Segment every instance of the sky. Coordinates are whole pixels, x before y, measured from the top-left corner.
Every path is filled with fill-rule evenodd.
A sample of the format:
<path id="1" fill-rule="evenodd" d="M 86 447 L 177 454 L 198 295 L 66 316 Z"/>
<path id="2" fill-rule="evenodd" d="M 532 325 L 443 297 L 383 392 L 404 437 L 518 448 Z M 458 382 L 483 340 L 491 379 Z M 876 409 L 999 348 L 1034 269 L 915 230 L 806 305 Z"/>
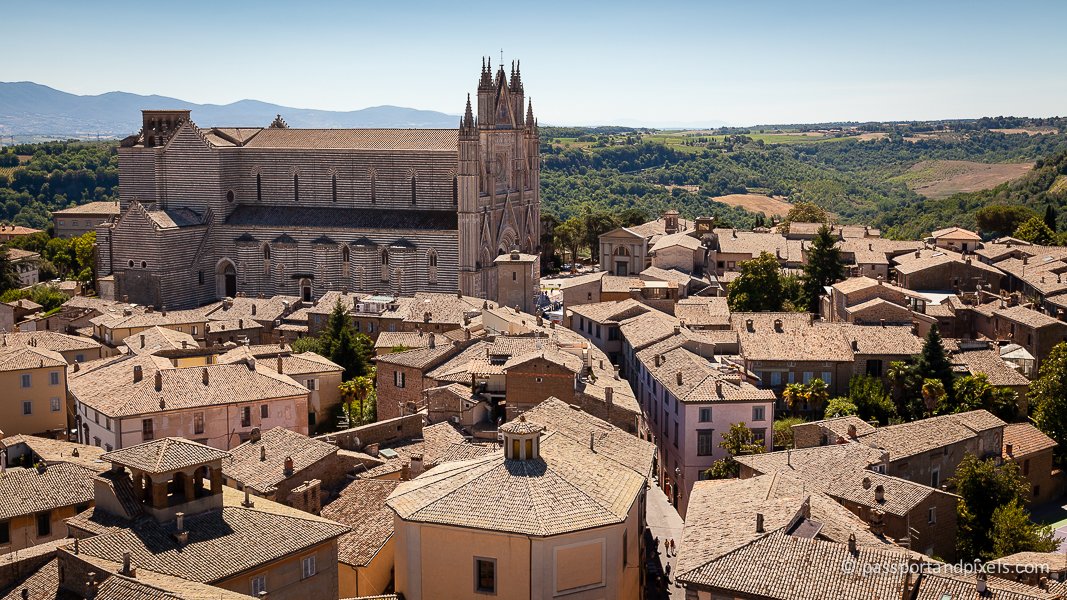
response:
<path id="1" fill-rule="evenodd" d="M 119 91 L 169 96 L 199 103 L 221 104 L 251 98 L 293 107 L 341 110 L 393 105 L 461 114 L 467 94 L 475 91 L 482 56 L 491 56 L 494 64 L 520 59 L 524 86 L 541 124 L 568 125 L 614 124 L 659 126 L 738 125 L 958 118 L 1004 115 L 1049 116 L 1067 113 L 1066 36 L 1067 2 L 1026 0 L 1008 2 L 912 0 L 674 2 L 669 0 L 440 2 L 210 1 L 153 2 L 5 1 L 0 9 L 7 59 L 0 63 L 0 81 L 32 81 L 80 95 Z"/>

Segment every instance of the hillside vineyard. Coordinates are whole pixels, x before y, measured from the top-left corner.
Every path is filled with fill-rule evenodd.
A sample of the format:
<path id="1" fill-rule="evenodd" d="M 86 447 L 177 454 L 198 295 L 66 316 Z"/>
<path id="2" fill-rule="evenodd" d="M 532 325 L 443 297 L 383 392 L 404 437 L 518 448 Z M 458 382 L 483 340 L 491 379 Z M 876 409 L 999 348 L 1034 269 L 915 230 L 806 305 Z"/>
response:
<path id="1" fill-rule="evenodd" d="M 490 64 L 483 61 L 474 113 L 469 95 L 458 129 L 294 129 L 279 116 L 269 127 L 199 127 L 187 110 L 143 110 L 143 130 L 123 140 L 119 152 L 120 218 L 98 229 L 101 276 L 113 275 L 115 297 L 127 297 L 130 302 L 175 308 L 191 307 L 235 295 L 298 295 L 307 301 L 331 290 L 407 295 L 420 291 L 457 292 L 485 298 L 496 298 L 492 268 L 495 257 L 516 248 L 525 253 L 537 252 L 540 236 L 540 198 L 539 139 L 531 102 L 526 102 L 518 63 L 513 63 L 509 77 L 502 63 L 494 76 Z"/>

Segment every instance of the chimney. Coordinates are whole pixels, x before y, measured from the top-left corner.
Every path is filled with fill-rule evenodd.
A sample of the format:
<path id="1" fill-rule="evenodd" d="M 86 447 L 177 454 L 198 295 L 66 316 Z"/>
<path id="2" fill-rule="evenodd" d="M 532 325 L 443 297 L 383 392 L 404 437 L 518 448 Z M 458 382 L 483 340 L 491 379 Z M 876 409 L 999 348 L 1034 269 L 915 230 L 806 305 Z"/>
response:
<path id="1" fill-rule="evenodd" d="M 620 368 L 618 365 L 614 365 L 616 366 L 613 366 L 614 377 L 615 381 L 620 379 L 619 371 L 620 373 Z"/>
<path id="2" fill-rule="evenodd" d="M 435 338 L 435 334 L 431 332 L 431 333 L 428 334 L 428 346 L 432 349 L 436 347 Z"/>
<path id="3" fill-rule="evenodd" d="M 161 315 L 165 317 L 167 314 L 167 310 L 165 305 L 161 307 Z"/>
<path id="4" fill-rule="evenodd" d="M 244 490 L 245 496 L 242 506 L 249 508 L 254 506 L 254 502 L 251 500 L 249 488 L 246 485 Z"/>
<path id="5" fill-rule="evenodd" d="M 756 515 L 756 525 L 755 529 L 757 533 L 764 533 L 765 529 L 764 524 L 764 514 L 757 512 Z"/>
<path id="6" fill-rule="evenodd" d="M 180 532 L 185 530 L 184 525 L 184 516 L 185 516 L 184 512 L 178 512 L 175 514 L 176 518 L 176 529 Z"/>
<path id="7" fill-rule="evenodd" d="M 858 554 L 857 541 L 854 533 L 849 535 L 848 544 L 848 549 L 849 553 L 854 555 Z"/>
<path id="8" fill-rule="evenodd" d="M 676 374 L 677 383 L 678 385 L 682 385 L 683 381 L 683 375 L 681 371 L 678 371 Z"/>
<path id="9" fill-rule="evenodd" d="M 783 323 L 781 319 L 775 319 L 774 323 L 774 327 L 775 331 L 779 333 L 783 332 Z"/>
<path id="10" fill-rule="evenodd" d="M 849 424 L 848 427 L 847 432 L 848 430 L 848 436 L 853 439 L 857 439 L 857 429 L 855 425 L 856 424 Z"/>
<path id="11" fill-rule="evenodd" d="M 130 552 L 126 551 L 127 552 L 123 552 L 123 565 L 122 569 L 121 574 L 128 577 L 135 577 L 135 571 L 131 565 L 131 557 Z"/>
<path id="12" fill-rule="evenodd" d="M 877 485 L 875 488 L 875 501 L 881 504 L 885 503 L 885 491 L 883 485 Z"/>
<path id="13" fill-rule="evenodd" d="M 140 344 L 140 348 L 144 348 L 145 346 L 145 335 L 142 333 L 139 337 Z"/>
<path id="14" fill-rule="evenodd" d="M 987 576 L 984 570 L 978 570 L 977 574 L 976 585 L 976 591 L 981 595 L 985 595 L 987 591 Z"/>
<path id="15" fill-rule="evenodd" d="M 613 403 L 613 388 L 609 386 L 605 388 L 605 401 L 609 408 Z M 1009 447 L 1010 449 L 1010 444 Z"/>
<path id="16" fill-rule="evenodd" d="M 595 452 L 595 435 L 592 431 L 591 433 L 590 431 L 589 446 L 590 451 Z"/>
<path id="17" fill-rule="evenodd" d="M 260 450 L 260 461 L 266 461 L 266 447 L 261 445 Z"/>
<path id="18" fill-rule="evenodd" d="M 858 352 L 859 348 L 859 345 L 857 340 L 852 340 L 851 344 L 853 352 Z"/>
<path id="19" fill-rule="evenodd" d="M 746 319 L 746 325 L 747 331 L 752 332 L 754 332 L 754 323 L 753 319 Z"/>
<path id="20" fill-rule="evenodd" d="M 294 465 L 293 460 L 291 456 L 286 456 L 284 462 L 284 467 L 283 471 L 286 476 L 292 475 L 294 471 Z"/>
<path id="21" fill-rule="evenodd" d="M 1005 449 L 1007 455 L 1009 456 L 1013 456 L 1013 444 L 1011 443 L 1007 443 Z"/>
<path id="22" fill-rule="evenodd" d="M 243 323 L 243 319 L 239 319 L 238 324 L 239 325 L 238 329 L 244 329 Z"/>
<path id="23" fill-rule="evenodd" d="M 410 465 L 408 462 L 404 462 L 401 467 L 400 478 L 401 481 L 407 481 L 411 479 Z"/>
<path id="24" fill-rule="evenodd" d="M 77 373 L 80 369 L 80 363 L 76 362 L 73 365 L 73 372 Z"/>
<path id="25" fill-rule="evenodd" d="M 283 365 L 283 360 L 282 356 L 278 356 L 277 359 L 277 369 L 276 369 L 279 374 L 284 374 Z"/>
<path id="26" fill-rule="evenodd" d="M 1022 258 L 1022 262 L 1024 265 L 1028 264 L 1028 262 L 1029 256 L 1024 254 Z"/>
<path id="27" fill-rule="evenodd" d="M 202 369 L 202 377 L 203 385 L 207 386 L 208 384 L 209 386 L 209 371 L 206 367 Z"/>
<path id="28" fill-rule="evenodd" d="M 681 329 L 680 325 L 674 325 L 673 329 L 675 335 L 679 335 L 681 331 Z"/>
<path id="29" fill-rule="evenodd" d="M 158 392 L 162 391 L 162 374 L 161 370 L 155 370 L 155 390 Z M 161 404 L 163 402 L 161 399 Z"/>
<path id="30" fill-rule="evenodd" d="M 654 363 L 657 368 L 661 366 L 661 355 L 659 354 L 655 354 L 654 359 Z"/>
<path id="31" fill-rule="evenodd" d="M 880 325 L 883 329 L 884 328 L 886 327 L 886 322 L 884 318 L 882 319 L 880 319 Z"/>
<path id="32" fill-rule="evenodd" d="M 720 379 L 716 379 L 715 382 L 716 394 L 718 397 L 722 397 L 722 380 Z"/>
<path id="33" fill-rule="evenodd" d="M 257 312 L 257 308 L 256 304 L 252 303 L 250 310 L 252 316 L 256 316 Z"/>
<path id="34" fill-rule="evenodd" d="M 141 365 L 135 365 L 133 368 L 133 382 L 136 383 L 141 381 L 143 377 L 143 369 Z"/>

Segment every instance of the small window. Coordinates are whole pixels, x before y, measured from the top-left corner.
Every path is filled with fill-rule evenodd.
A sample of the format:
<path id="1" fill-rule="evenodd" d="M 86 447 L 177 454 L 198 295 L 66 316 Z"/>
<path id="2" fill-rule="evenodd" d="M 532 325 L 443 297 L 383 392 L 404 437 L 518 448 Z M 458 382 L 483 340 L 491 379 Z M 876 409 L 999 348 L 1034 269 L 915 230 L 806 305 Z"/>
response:
<path id="1" fill-rule="evenodd" d="M 394 371 L 394 386 L 398 388 L 405 388 L 405 373 L 398 371 Z"/>
<path id="2" fill-rule="evenodd" d="M 149 441 L 154 439 L 153 419 L 142 419 L 142 437 L 143 441 Z"/>
<path id="3" fill-rule="evenodd" d="M 195 325 L 191 327 L 191 334 L 194 336 L 198 335 L 198 326 L 195 326 Z"/>
<path id="4" fill-rule="evenodd" d="M 54 386 L 60 384 L 60 375 L 59 371 L 49 372 L 50 384 Z"/>
<path id="5" fill-rule="evenodd" d="M 931 482 L 930 486 L 934 488 L 940 488 L 940 473 L 939 468 L 936 467 L 931 470 Z"/>
<path id="6" fill-rule="evenodd" d="M 495 559 L 475 558 L 475 591 L 481 593 L 496 594 L 496 586 L 495 569 L 496 563 Z"/>
<path id="7" fill-rule="evenodd" d="M 147 268 L 147 262 L 145 261 L 141 261 L 141 268 Z"/>
<path id="8" fill-rule="evenodd" d="M 23 415 L 32 415 L 32 401 L 23 401 Z"/>
<path id="9" fill-rule="evenodd" d="M 0 524 L 0 545 L 2 545 L 10 543 L 10 521 L 2 521 Z"/>
<path id="10" fill-rule="evenodd" d="M 376 176 L 373 172 L 370 177 L 370 199 L 372 203 L 376 203 Z"/>
<path id="11" fill-rule="evenodd" d="M 50 398 L 50 410 L 53 412 L 59 412 L 61 409 L 61 403 L 60 398 L 56 397 Z"/>
<path id="12" fill-rule="evenodd" d="M 232 190 L 227 192 L 226 197 L 227 201 L 231 203 L 235 201 L 235 195 L 233 191 Z"/>
<path id="13" fill-rule="evenodd" d="M 37 536 L 38 538 L 50 536 L 52 531 L 51 524 L 51 511 L 46 511 L 36 514 L 37 530 Z"/>
<path id="14" fill-rule="evenodd" d="M 757 406 L 752 408 L 752 421 L 765 421 L 765 407 Z"/>
<path id="15" fill-rule="evenodd" d="M 936 507 L 930 507 L 928 510 L 928 524 L 936 524 L 937 520 L 936 513 Z"/>
<path id="16" fill-rule="evenodd" d="M 711 456 L 713 453 L 713 430 L 697 430 L 697 456 Z"/>
<path id="17" fill-rule="evenodd" d="M 198 270 L 198 283 L 199 285 L 203 285 L 205 281 L 204 275 L 204 271 L 200 270 L 199 272 Z"/>
<path id="18" fill-rule="evenodd" d="M 303 558 L 301 562 L 302 570 L 301 578 L 304 579 L 314 576 L 317 572 L 316 567 L 316 557 L 312 555 Z"/>
<path id="19" fill-rule="evenodd" d="M 204 412 L 198 412 L 194 414 L 194 434 L 200 435 L 204 433 Z"/>
<path id="20" fill-rule="evenodd" d="M 517 280 L 517 273 L 513 271 L 512 274 L 512 280 L 515 281 Z"/>
<path id="21" fill-rule="evenodd" d="M 27 388 L 31 387 L 32 381 L 31 374 L 22 374 L 20 379 L 22 388 Z"/>
<path id="22" fill-rule="evenodd" d="M 76 354 L 75 358 L 75 362 L 80 363 L 86 362 L 85 361 L 85 355 L 83 354 Z"/>
<path id="23" fill-rule="evenodd" d="M 128 262 L 128 266 L 129 268 L 133 268 L 134 266 L 134 262 L 133 260 L 129 260 Z"/>
<path id="24" fill-rule="evenodd" d="M 265 404 L 264 404 L 262 405 L 261 406 L 261 419 L 265 419 L 269 418 L 269 405 Z"/>
<path id="25" fill-rule="evenodd" d="M 241 427 L 247 427 L 251 426 L 251 407 L 247 406 L 242 407 Z"/>
<path id="26" fill-rule="evenodd" d="M 271 250 L 269 245 L 265 244 L 264 243 L 263 250 L 263 256 L 264 260 L 270 260 L 271 258 Z"/>
<path id="27" fill-rule="evenodd" d="M 263 593 L 267 592 L 265 575 L 259 575 L 251 578 L 251 595 L 258 598 Z"/>
<path id="28" fill-rule="evenodd" d="M 699 422 L 712 422 L 712 408 L 699 408 Z"/>

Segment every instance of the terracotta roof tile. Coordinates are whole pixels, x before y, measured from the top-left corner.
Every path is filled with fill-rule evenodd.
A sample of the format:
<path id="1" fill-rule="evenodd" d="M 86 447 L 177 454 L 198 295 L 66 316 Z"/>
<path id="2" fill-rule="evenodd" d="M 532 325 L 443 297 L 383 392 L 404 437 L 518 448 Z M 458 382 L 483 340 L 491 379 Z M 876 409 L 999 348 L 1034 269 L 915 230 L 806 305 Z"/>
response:
<path id="1" fill-rule="evenodd" d="M 280 427 L 276 427 L 261 433 L 259 441 L 249 440 L 232 449 L 223 463 L 223 472 L 225 476 L 255 491 L 260 495 L 266 495 L 275 491 L 279 483 L 297 475 L 297 473 L 326 459 L 337 453 L 338 447 Z M 286 474 L 285 469 L 286 458 L 291 458 L 293 462 L 293 473 Z"/>
<path id="2" fill-rule="evenodd" d="M 168 437 L 143 443 L 103 454 L 100 459 L 151 474 L 164 473 L 231 457 L 231 453 L 181 438 Z"/>
<path id="3" fill-rule="evenodd" d="M 5 521 L 15 517 L 53 509 L 90 503 L 94 499 L 93 482 L 96 472 L 75 464 L 65 463 L 57 463 L 47 466 L 42 472 L 35 468 L 9 468 L 0 477 L 0 521 Z"/>
<path id="4" fill-rule="evenodd" d="M 386 499 L 395 489 L 400 482 L 396 480 L 359 479 L 351 482 L 336 498 L 322 508 L 321 515 L 350 527 L 351 531 L 341 536 L 338 542 L 338 561 L 345 564 L 360 567 L 367 566 L 394 533 L 393 523 L 394 513 L 385 503 Z"/>

